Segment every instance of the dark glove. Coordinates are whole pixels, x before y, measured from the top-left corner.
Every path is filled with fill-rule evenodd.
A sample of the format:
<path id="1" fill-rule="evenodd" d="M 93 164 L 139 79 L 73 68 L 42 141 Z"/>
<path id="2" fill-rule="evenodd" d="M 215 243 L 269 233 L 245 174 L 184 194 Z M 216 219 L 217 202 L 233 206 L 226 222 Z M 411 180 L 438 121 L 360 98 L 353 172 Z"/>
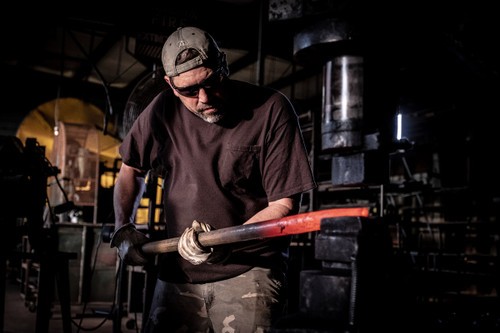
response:
<path id="1" fill-rule="evenodd" d="M 228 247 L 203 247 L 198 240 L 198 234 L 205 232 L 209 232 L 214 229 L 208 224 L 194 220 L 191 227 L 186 229 L 179 238 L 178 249 L 179 254 L 186 260 L 194 265 L 198 265 L 206 262 L 210 264 L 220 263 L 226 260 L 231 253 Z"/>
<path id="2" fill-rule="evenodd" d="M 131 223 L 128 223 L 115 230 L 111 239 L 110 246 L 113 247 L 117 247 L 119 256 L 123 261 L 126 264 L 134 266 L 143 265 L 147 263 L 149 259 L 141 250 L 141 246 L 145 243 L 149 242 L 149 238 L 141 232 L 136 229 L 135 225 Z"/>

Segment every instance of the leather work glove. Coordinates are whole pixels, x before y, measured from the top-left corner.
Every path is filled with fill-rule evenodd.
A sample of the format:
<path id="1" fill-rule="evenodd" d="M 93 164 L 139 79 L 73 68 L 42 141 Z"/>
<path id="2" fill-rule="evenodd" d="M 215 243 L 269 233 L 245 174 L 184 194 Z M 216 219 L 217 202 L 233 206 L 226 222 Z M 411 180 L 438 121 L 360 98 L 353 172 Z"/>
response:
<path id="1" fill-rule="evenodd" d="M 141 250 L 141 246 L 145 243 L 149 242 L 149 238 L 141 232 L 136 229 L 135 225 L 131 223 L 128 223 L 115 230 L 111 239 L 110 246 L 112 247 L 117 247 L 119 257 L 120 257 L 125 264 L 135 266 L 144 265 L 150 260 Z"/>
<path id="2" fill-rule="evenodd" d="M 226 260 L 229 256 L 231 252 L 227 247 L 203 247 L 198 240 L 198 234 L 205 232 L 209 232 L 215 229 L 208 224 L 194 220 L 191 227 L 187 228 L 179 238 L 178 249 L 179 254 L 186 260 L 194 265 L 198 265 L 207 262 L 205 263 L 211 264 L 220 263 Z"/>

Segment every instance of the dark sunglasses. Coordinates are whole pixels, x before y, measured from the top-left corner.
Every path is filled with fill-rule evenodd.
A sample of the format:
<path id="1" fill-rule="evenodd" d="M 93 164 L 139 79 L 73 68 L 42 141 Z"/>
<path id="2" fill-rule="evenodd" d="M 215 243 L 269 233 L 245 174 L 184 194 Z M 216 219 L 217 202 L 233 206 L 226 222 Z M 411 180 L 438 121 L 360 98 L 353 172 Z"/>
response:
<path id="1" fill-rule="evenodd" d="M 202 87 L 205 91 L 213 89 L 216 89 L 220 87 L 223 81 L 223 77 L 218 69 L 217 71 L 207 78 L 198 84 L 186 87 L 176 87 L 174 84 L 172 78 L 170 81 L 173 87 L 177 92 L 183 96 L 188 97 L 194 97 L 198 96 L 200 90 Z"/>

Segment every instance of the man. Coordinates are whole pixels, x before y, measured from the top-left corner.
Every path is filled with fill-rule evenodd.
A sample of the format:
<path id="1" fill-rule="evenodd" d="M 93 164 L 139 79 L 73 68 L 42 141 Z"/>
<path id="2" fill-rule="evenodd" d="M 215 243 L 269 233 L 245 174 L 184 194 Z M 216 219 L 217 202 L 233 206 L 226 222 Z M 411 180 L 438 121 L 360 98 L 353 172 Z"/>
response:
<path id="1" fill-rule="evenodd" d="M 205 249 L 197 240 L 197 234 L 215 229 L 278 218 L 298 213 L 301 193 L 316 187 L 311 171 L 296 114 L 288 99 L 277 91 L 229 79 L 226 57 L 208 33 L 192 26 L 177 29 L 166 41 L 162 51 L 162 62 L 166 73 L 165 80 L 172 89 L 161 92 L 140 115 L 125 138 L 120 148 L 123 163 L 115 185 L 114 203 L 116 226 L 111 245 L 117 247 L 120 257 L 129 265 L 143 265 L 149 259 L 141 253 L 140 246 L 149 240 L 133 226 L 134 216 L 145 186 L 145 175 L 150 169 L 164 179 L 165 238 L 180 237 L 178 252 L 163 254 L 159 260 L 159 274 L 145 332 L 266 332 L 283 313 L 286 302 L 286 262 L 289 239 L 285 237 Z"/>

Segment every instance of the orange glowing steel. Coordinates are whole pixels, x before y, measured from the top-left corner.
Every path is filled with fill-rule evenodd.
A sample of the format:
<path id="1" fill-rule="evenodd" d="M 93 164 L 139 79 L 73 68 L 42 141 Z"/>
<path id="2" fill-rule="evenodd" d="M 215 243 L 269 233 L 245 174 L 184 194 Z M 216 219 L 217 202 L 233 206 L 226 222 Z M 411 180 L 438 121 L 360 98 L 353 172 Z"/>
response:
<path id="1" fill-rule="evenodd" d="M 204 246 L 212 246 L 235 243 L 243 241 L 253 240 L 290 235 L 298 234 L 320 230 L 321 224 L 321 220 L 326 218 L 345 217 L 349 216 L 356 217 L 368 217 L 370 211 L 365 207 L 357 207 L 355 208 L 344 208 L 316 211 L 289 216 L 283 218 L 219 229 L 199 235 L 199 242 Z M 147 243 L 142 246 L 142 251 L 150 254 L 172 252 L 177 251 L 177 245 L 179 237 Z"/>

